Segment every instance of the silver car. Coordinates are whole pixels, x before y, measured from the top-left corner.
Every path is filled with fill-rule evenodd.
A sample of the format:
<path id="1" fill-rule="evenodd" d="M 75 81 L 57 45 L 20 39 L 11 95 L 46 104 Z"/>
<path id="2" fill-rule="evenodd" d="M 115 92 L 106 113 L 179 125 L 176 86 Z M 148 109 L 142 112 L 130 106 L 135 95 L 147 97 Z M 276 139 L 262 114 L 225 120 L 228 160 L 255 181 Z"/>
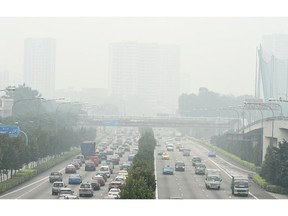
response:
<path id="1" fill-rule="evenodd" d="M 52 190 L 52 195 L 57 195 L 59 192 L 61 188 L 65 187 L 65 185 L 63 181 L 55 181 L 54 183 L 53 181 Z"/>
<path id="2" fill-rule="evenodd" d="M 79 187 L 79 194 L 80 198 L 82 196 L 87 196 L 87 195 L 92 197 L 94 194 L 94 190 L 91 184 L 92 183 L 88 183 L 89 182 L 85 183 L 81 183 Z"/>

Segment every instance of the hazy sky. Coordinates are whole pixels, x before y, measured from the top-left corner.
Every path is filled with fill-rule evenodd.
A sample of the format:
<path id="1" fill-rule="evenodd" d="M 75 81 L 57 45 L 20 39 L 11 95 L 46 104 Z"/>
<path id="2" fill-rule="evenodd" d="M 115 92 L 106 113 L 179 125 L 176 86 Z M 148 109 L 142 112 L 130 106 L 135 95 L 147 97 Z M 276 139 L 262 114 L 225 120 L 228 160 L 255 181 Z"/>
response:
<path id="1" fill-rule="evenodd" d="M 220 17 L 154 17 L 88 17 L 84 18 L 78 17 L 50 17 L 44 18 L 38 17 L 0 17 L 0 64 L 14 75 L 23 73 L 24 39 L 28 37 L 36 38 L 49 37 L 56 39 L 56 89 L 71 87 L 80 88 L 91 87 L 108 88 L 108 43 L 124 41 L 137 41 L 141 43 L 152 42 L 163 44 L 176 44 L 181 46 L 181 72 L 190 74 L 190 93 L 198 93 L 199 87 L 206 87 L 210 90 L 222 94 L 231 94 L 235 95 L 254 94 L 254 87 L 256 60 L 256 47 L 260 44 L 262 36 L 266 34 L 288 34 L 288 18 L 254 18 L 242 17 L 238 18 Z"/>

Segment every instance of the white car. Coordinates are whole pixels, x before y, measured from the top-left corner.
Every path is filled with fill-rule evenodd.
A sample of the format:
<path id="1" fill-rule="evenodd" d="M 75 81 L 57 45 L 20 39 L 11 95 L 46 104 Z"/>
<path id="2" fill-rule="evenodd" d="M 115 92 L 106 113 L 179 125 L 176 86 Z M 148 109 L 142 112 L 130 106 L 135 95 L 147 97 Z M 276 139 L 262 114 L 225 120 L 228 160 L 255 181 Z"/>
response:
<path id="1" fill-rule="evenodd" d="M 118 174 L 119 175 L 125 176 L 127 179 L 128 175 L 128 171 L 126 170 L 120 170 Z"/>
<path id="2" fill-rule="evenodd" d="M 123 175 L 117 175 L 114 180 L 115 181 L 119 181 L 123 183 L 125 183 L 126 179 L 127 178 Z"/>
<path id="3" fill-rule="evenodd" d="M 103 173 L 106 174 L 107 177 L 110 178 L 111 170 L 110 172 L 110 167 L 106 165 L 105 166 L 101 166 L 99 170 L 99 173 Z"/>
<path id="4" fill-rule="evenodd" d="M 64 188 L 60 188 L 58 195 L 58 199 L 64 199 L 66 195 L 76 195 L 72 189 L 67 187 L 62 187 Z"/>
<path id="5" fill-rule="evenodd" d="M 108 193 L 108 197 L 111 198 L 119 198 L 120 197 L 119 194 L 121 191 L 119 188 L 111 188 Z"/>

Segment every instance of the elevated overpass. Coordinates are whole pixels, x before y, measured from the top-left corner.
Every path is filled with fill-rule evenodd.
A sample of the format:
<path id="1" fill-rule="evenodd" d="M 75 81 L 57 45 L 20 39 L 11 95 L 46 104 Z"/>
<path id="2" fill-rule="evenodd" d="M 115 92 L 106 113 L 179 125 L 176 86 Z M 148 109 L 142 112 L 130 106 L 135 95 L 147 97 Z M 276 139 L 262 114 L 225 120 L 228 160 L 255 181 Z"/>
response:
<path id="1" fill-rule="evenodd" d="M 263 141 L 263 148 L 262 146 L 263 151 L 262 160 L 264 160 L 266 153 L 267 147 L 270 145 L 277 147 L 279 146 L 279 142 L 281 142 L 284 140 L 288 140 L 288 117 L 268 117 L 270 118 L 265 118 L 254 122 L 248 125 L 244 128 L 240 129 L 239 133 L 247 134 L 257 130 L 261 130 L 262 131 Z"/>
<path id="2" fill-rule="evenodd" d="M 179 128 L 183 127 L 190 128 L 211 128 L 224 130 L 228 130 L 236 127 L 238 120 L 233 118 L 206 117 L 191 117 L 187 118 L 181 117 L 145 117 L 127 116 L 129 117 L 124 116 L 120 117 L 96 117 L 85 120 L 85 125 L 90 126 L 105 126 L 128 127 L 174 127 Z"/>

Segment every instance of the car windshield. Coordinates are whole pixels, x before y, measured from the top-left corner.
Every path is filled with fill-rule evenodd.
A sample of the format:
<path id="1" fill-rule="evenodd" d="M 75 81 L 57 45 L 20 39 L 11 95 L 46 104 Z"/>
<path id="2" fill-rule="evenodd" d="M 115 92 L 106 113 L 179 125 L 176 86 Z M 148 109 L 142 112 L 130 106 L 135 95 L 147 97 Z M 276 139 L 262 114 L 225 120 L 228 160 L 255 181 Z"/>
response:
<path id="1" fill-rule="evenodd" d="M 236 181 L 235 183 L 235 187 L 243 188 L 247 188 L 248 186 L 248 182 L 246 181 Z"/>
<path id="2" fill-rule="evenodd" d="M 90 185 L 88 184 L 84 184 L 80 185 L 80 188 L 90 188 Z"/>
<path id="3" fill-rule="evenodd" d="M 176 165 L 179 166 L 184 166 L 186 165 L 182 162 L 177 162 Z"/>
<path id="4" fill-rule="evenodd" d="M 220 178 L 217 176 L 209 176 L 207 177 L 208 181 L 220 181 Z"/>

